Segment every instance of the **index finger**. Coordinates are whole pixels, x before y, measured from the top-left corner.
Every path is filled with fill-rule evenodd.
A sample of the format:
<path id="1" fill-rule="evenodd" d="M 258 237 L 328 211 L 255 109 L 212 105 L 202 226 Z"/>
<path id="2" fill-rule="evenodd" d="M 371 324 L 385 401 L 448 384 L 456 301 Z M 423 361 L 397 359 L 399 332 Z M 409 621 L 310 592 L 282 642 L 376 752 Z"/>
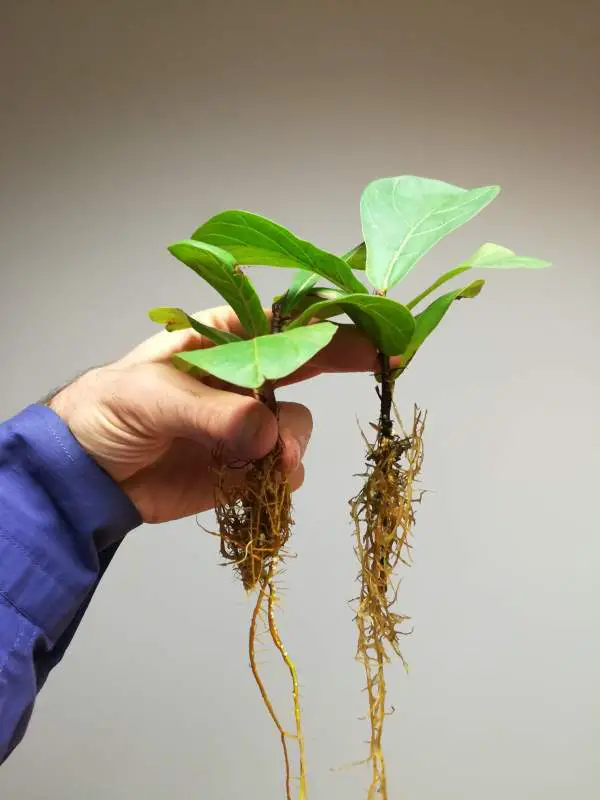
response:
<path id="1" fill-rule="evenodd" d="M 164 330 L 151 336 L 136 347 L 121 360 L 121 364 L 146 363 L 150 362 L 157 363 L 169 361 L 173 355 L 179 352 L 201 349 L 214 346 L 210 340 L 196 332 L 191 328 L 171 332 Z M 233 333 L 244 338 L 248 336 L 232 309 L 228 306 L 222 306 L 192 314 L 192 316 L 205 325 Z M 264 309 L 270 319 L 271 311 Z"/>
<path id="2" fill-rule="evenodd" d="M 323 373 L 367 372 L 376 370 L 378 366 L 376 349 L 361 330 L 351 324 L 338 324 L 338 330 L 329 344 L 308 362 L 293 373 L 277 382 L 278 385 L 287 385 L 311 378 Z M 214 346 L 212 342 L 191 329 L 171 332 L 161 331 L 143 342 L 123 359 L 121 363 L 166 362 L 176 353 Z M 230 307 L 222 306 L 193 314 L 194 318 L 206 325 L 230 332 L 246 338 L 247 333 Z M 265 308 L 265 312 L 270 319 L 271 310 Z"/>

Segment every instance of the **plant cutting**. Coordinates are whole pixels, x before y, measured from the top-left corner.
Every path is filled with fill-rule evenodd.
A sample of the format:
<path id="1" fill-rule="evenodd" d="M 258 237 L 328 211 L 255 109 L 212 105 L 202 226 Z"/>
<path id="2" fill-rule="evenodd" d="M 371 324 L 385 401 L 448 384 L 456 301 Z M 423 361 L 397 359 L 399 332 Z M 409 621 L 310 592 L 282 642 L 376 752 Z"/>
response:
<path id="1" fill-rule="evenodd" d="M 411 299 L 401 303 L 388 295 L 434 245 L 482 211 L 499 193 L 497 185 L 466 189 L 428 178 L 403 176 L 375 180 L 365 188 L 360 203 L 363 240 L 342 256 L 323 250 L 267 218 L 245 211 L 225 211 L 209 219 L 188 238 L 170 246 L 170 252 L 212 286 L 235 311 L 246 333 L 244 338 L 203 325 L 180 308 L 163 307 L 151 310 L 150 317 L 170 330 L 191 328 L 213 345 L 175 355 L 175 366 L 199 377 L 210 375 L 253 394 L 277 416 L 276 384 L 314 357 L 336 334 L 339 316 L 362 331 L 378 353 L 378 367 L 373 377 L 380 404 L 372 438 L 365 437 L 366 453 L 362 485 L 350 504 L 358 567 L 359 594 L 356 603 L 357 657 L 364 666 L 370 728 L 369 762 L 371 774 L 367 798 L 389 798 L 382 743 L 386 706 L 386 666 L 394 654 L 406 665 L 399 642 L 408 617 L 397 611 L 399 568 L 410 563 L 415 507 L 422 495 L 417 487 L 423 458 L 423 437 L 426 414 L 415 406 L 412 423 L 404 428 L 394 402 L 394 388 L 423 345 L 457 301 L 478 297 L 485 283 L 480 277 L 443 292 L 441 288 L 473 269 L 543 268 L 549 262 L 521 256 L 502 246 L 487 243 Z M 269 455 L 247 466 L 241 486 L 231 489 L 225 478 L 227 463 L 219 466 L 215 503 L 221 557 L 234 567 L 246 591 L 256 593 L 249 629 L 249 657 L 252 673 L 281 740 L 284 763 L 286 799 L 292 800 L 292 770 L 287 742 L 295 741 L 298 753 L 298 799 L 307 798 L 306 768 L 296 668 L 283 643 L 276 622 L 277 595 L 275 578 L 285 558 L 293 526 L 291 491 L 280 465 L 280 444 Z M 261 621 L 289 671 L 296 731 L 288 733 L 282 725 L 258 671 L 255 652 L 258 625 Z M 286 292 L 272 299 L 268 315 L 244 267 L 256 265 L 296 270 Z"/>

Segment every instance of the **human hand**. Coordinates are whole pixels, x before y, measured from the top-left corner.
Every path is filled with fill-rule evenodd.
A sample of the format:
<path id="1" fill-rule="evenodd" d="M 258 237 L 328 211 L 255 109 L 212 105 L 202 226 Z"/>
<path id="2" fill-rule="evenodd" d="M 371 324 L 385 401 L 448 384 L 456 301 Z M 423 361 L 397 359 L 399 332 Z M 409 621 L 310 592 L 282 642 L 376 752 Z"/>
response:
<path id="1" fill-rule="evenodd" d="M 279 434 L 282 444 L 282 465 L 294 490 L 302 484 L 304 474 L 302 460 L 312 429 L 312 416 L 305 406 L 290 402 L 279 402 L 279 419 L 251 394 L 211 378 L 199 380 L 179 371 L 169 363 L 171 356 L 177 352 L 211 346 L 210 342 L 190 329 L 171 333 L 164 331 L 151 337 L 115 363 L 89 371 L 56 394 L 48 405 L 64 420 L 79 443 L 128 495 L 146 522 L 156 523 L 196 514 L 213 506 L 215 451 L 219 445 L 227 463 L 246 462 L 263 457 L 274 448 Z M 376 369 L 376 352 L 358 330 L 350 326 L 341 326 L 329 345 L 295 373 L 276 384 L 283 385 L 298 382 L 325 372 L 369 371 Z M 243 335 L 239 322 L 229 307 L 221 307 L 195 315 L 205 324 Z M 243 469 L 229 469 L 227 478 L 233 483 L 242 479 Z"/>

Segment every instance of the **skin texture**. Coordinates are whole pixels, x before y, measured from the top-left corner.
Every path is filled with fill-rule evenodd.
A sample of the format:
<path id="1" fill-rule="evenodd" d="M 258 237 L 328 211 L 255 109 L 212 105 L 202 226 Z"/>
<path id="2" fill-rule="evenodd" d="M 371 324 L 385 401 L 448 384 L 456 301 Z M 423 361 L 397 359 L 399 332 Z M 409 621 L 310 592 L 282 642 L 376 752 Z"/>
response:
<path id="1" fill-rule="evenodd" d="M 190 330 L 170 332 L 163 331 L 149 338 L 117 362 L 91 370 L 57 393 L 47 404 L 64 420 L 79 443 L 121 487 L 136 506 L 145 522 L 156 523 L 196 514 L 213 506 L 213 455 L 219 447 L 225 462 L 232 465 L 227 478 L 234 483 L 241 481 L 246 463 L 270 453 L 280 436 L 283 445 L 282 462 L 294 490 L 302 484 L 304 474 L 302 459 L 312 431 L 312 417 L 306 406 L 289 402 L 279 402 L 279 419 L 249 393 L 210 378 L 201 381 L 178 371 L 169 362 L 175 352 L 212 346 L 209 341 Z M 330 344 L 310 362 L 277 385 L 283 385 L 305 380 L 326 372 L 372 371 L 376 369 L 376 352 L 359 331 L 351 326 L 341 326 Z M 203 323 L 242 335 L 243 331 L 231 308 L 221 307 L 194 315 Z"/>

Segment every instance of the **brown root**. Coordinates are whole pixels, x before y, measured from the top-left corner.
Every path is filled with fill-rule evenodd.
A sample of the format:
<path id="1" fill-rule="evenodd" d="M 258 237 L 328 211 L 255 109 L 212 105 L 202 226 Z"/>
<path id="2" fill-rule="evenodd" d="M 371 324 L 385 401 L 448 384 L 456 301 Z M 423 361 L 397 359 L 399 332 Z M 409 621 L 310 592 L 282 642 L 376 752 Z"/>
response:
<path id="1" fill-rule="evenodd" d="M 290 485 L 280 468 L 280 446 L 277 446 L 271 453 L 250 465 L 241 485 L 232 490 L 226 486 L 224 470 L 219 473 L 215 510 L 221 539 L 221 554 L 227 563 L 232 563 L 247 591 L 254 589 L 257 584 L 267 582 L 273 566 L 288 541 L 293 526 Z"/>
<path id="2" fill-rule="evenodd" d="M 286 740 L 288 737 L 275 711 L 267 691 L 261 678 L 257 667 L 255 650 L 256 642 L 256 631 L 257 623 L 263 609 L 264 602 L 270 586 L 270 578 L 268 582 L 261 584 L 252 615 L 248 639 L 250 667 L 255 681 L 258 687 L 265 706 L 279 733 L 284 761 L 284 772 L 286 800 L 292 800 L 291 787 L 291 778 L 289 754 Z"/>
<path id="3" fill-rule="evenodd" d="M 371 734 L 369 759 L 372 769 L 372 777 L 368 796 L 369 800 L 377 797 L 388 798 L 385 764 L 382 747 L 382 737 L 386 708 L 385 665 L 395 653 L 407 667 L 400 648 L 400 637 L 411 631 L 403 631 L 402 627 L 409 618 L 396 612 L 394 608 L 399 588 L 395 574 L 399 565 L 410 565 L 411 546 L 410 539 L 415 519 L 414 505 L 421 499 L 415 488 L 423 458 L 423 434 L 426 414 L 415 407 L 411 433 L 400 436 L 380 424 L 375 442 L 367 444 L 365 483 L 357 496 L 351 500 L 351 514 L 355 527 L 355 549 L 360 565 L 360 590 L 356 619 L 358 631 L 357 657 L 365 667 Z"/>
<path id="4" fill-rule="evenodd" d="M 299 759 L 299 789 L 298 800 L 304 800 L 307 796 L 306 771 L 305 749 L 302 728 L 298 678 L 296 668 L 281 639 L 275 620 L 274 609 L 278 599 L 272 579 L 269 583 L 268 610 L 268 625 L 272 640 L 279 652 L 289 672 L 292 683 L 292 692 L 296 732 L 295 737 L 298 743 Z"/>
<path id="5" fill-rule="evenodd" d="M 291 493 L 289 483 L 280 466 L 281 447 L 280 443 L 270 454 L 248 466 L 241 484 L 232 489 L 226 482 L 226 470 L 219 470 L 218 475 L 215 507 L 221 542 L 221 554 L 227 563 L 232 564 L 247 591 L 258 590 L 249 630 L 249 651 L 250 667 L 266 708 L 280 736 L 284 760 L 286 800 L 292 799 L 290 762 L 287 741 L 291 738 L 297 740 L 299 752 L 299 787 L 298 800 L 306 800 L 306 773 L 297 675 L 295 666 L 282 642 L 275 620 L 276 595 L 275 580 L 278 566 L 285 556 L 285 548 L 293 528 Z M 296 731 L 295 735 L 286 732 L 276 713 L 258 670 L 255 653 L 258 620 L 265 617 L 270 637 L 286 665 L 292 679 L 292 693 Z"/>

